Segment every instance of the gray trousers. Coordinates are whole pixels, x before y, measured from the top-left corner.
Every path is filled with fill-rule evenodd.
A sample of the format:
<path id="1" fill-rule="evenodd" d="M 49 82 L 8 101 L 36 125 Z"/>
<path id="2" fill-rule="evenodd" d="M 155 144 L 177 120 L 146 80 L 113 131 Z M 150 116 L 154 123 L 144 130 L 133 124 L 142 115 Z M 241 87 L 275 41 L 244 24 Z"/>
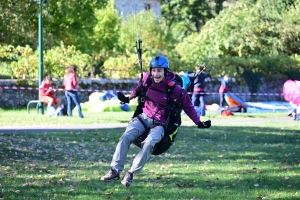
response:
<path id="1" fill-rule="evenodd" d="M 148 160 L 156 143 L 157 143 L 163 138 L 164 134 L 164 129 L 163 125 L 157 125 L 157 122 L 155 120 L 148 118 L 146 114 L 143 113 L 139 115 L 141 119 L 150 130 L 148 135 L 146 139 L 142 143 L 142 147 L 138 153 L 135 157 L 132 163 L 130 171 L 133 172 L 140 172 Z M 146 131 L 144 126 L 136 116 L 129 123 L 124 133 L 120 138 L 115 150 L 115 152 L 112 159 L 111 166 L 120 171 L 123 171 L 125 163 L 127 154 L 128 154 L 129 148 L 132 143 L 136 139 Z"/>

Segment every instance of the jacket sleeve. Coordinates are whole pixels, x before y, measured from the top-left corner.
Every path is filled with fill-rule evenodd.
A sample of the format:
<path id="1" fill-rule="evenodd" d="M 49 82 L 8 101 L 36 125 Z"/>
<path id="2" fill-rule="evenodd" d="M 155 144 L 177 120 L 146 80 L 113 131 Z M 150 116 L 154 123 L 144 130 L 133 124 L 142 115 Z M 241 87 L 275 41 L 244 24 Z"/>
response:
<path id="1" fill-rule="evenodd" d="M 130 99 L 137 98 L 135 97 L 139 96 L 139 92 L 141 88 L 142 83 L 141 82 L 140 80 L 137 86 L 137 87 L 134 88 L 130 95 Z"/>
<path id="2" fill-rule="evenodd" d="M 191 78 L 195 78 L 196 74 L 197 73 L 191 72 L 193 73 L 188 73 L 187 76 Z"/>
<path id="3" fill-rule="evenodd" d="M 182 89 L 182 94 L 183 92 L 181 99 L 180 97 L 179 101 L 181 104 L 181 106 L 184 111 L 189 117 L 196 125 L 200 122 L 200 117 L 196 111 L 192 103 L 188 94 L 185 90 Z"/>
<path id="4" fill-rule="evenodd" d="M 132 99 L 138 97 L 136 96 L 140 96 L 141 88 L 142 90 L 143 85 L 145 85 L 148 78 L 150 74 L 149 72 L 145 73 L 143 75 L 143 81 L 140 80 L 136 88 L 134 88 L 130 95 L 131 100 Z"/>

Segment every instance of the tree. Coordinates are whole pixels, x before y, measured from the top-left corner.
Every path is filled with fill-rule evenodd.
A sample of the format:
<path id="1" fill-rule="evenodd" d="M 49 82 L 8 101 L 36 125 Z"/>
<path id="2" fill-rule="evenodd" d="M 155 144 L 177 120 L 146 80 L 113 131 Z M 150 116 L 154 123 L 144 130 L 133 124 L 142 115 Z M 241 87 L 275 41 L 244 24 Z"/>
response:
<path id="1" fill-rule="evenodd" d="M 202 28 L 208 20 L 214 18 L 223 8 L 222 4 L 226 0 L 172 0 L 167 4 L 162 4 L 161 8 L 162 10 L 162 14 L 173 33 L 175 38 L 179 41 L 188 36 L 192 33 L 196 32 L 200 32 Z M 231 0 L 227 1 L 231 3 Z"/>
<path id="2" fill-rule="evenodd" d="M 118 16 L 118 13 L 115 7 L 114 1 L 109 1 L 109 3 L 102 9 L 96 9 L 95 11 L 95 15 L 97 22 L 96 22 L 94 27 L 93 28 L 93 39 L 91 42 L 94 52 L 100 53 L 98 52 L 102 51 L 109 51 L 113 49 L 118 46 L 119 31 L 121 23 L 122 18 Z"/>
<path id="3" fill-rule="evenodd" d="M 94 15 L 94 10 L 103 8 L 107 4 L 107 0 L 71 0 L 61 1 L 43 0 L 43 21 L 44 47 L 46 50 L 55 46 L 59 46 L 61 41 L 67 45 L 74 45 L 83 52 L 91 50 L 90 45 L 92 38 L 94 27 L 96 23 L 96 19 Z M 3 44 L 9 44 L 15 46 L 23 46 L 28 45 L 34 49 L 38 48 L 38 15 L 40 11 L 38 2 L 41 0 L 20 0 L 16 1 L 10 0 L 1 2 L 0 7 L 0 23 L 1 27 L 0 36 L 0 42 Z"/>
<path id="4" fill-rule="evenodd" d="M 37 47 L 37 34 L 38 28 L 37 30 L 38 24 L 37 16 L 38 10 L 38 5 L 35 1 L 21 0 L 15 1 L 11 0 L 1 1 L 0 8 L 0 44 L 9 44 L 15 46 L 21 45 L 22 46 L 28 45 Z"/>
<path id="5" fill-rule="evenodd" d="M 138 77 L 140 67 L 139 66 L 136 50 L 134 46 L 137 39 L 142 39 L 143 58 L 143 62 L 148 64 L 150 60 L 153 56 L 162 54 L 170 58 L 171 65 L 175 70 L 178 65 L 178 60 L 174 59 L 174 40 L 171 33 L 168 28 L 164 21 L 159 21 L 154 13 L 150 11 L 142 11 L 135 15 L 129 15 L 126 20 L 124 19 L 121 24 L 120 31 L 120 36 L 118 42 L 119 46 L 119 50 L 104 63 L 104 67 L 109 77 L 111 72 L 113 72 L 114 78 L 121 78 Z M 145 69 L 148 70 L 148 67 Z"/>
<path id="6" fill-rule="evenodd" d="M 97 9 L 101 9 L 107 4 L 107 0 L 75 0 L 59 1 L 45 0 L 44 4 L 45 8 L 44 28 L 45 32 L 52 36 L 53 39 L 51 41 L 53 46 L 59 45 L 61 41 L 66 45 L 74 45 L 79 50 L 86 53 L 92 53 L 91 44 L 93 39 L 94 27 L 97 22 L 94 12 Z M 47 47 L 47 40 L 46 45 Z"/>
<path id="7" fill-rule="evenodd" d="M 217 17 L 207 22 L 199 34 L 193 34 L 188 37 L 181 43 L 177 45 L 176 50 L 184 61 L 191 62 L 198 59 L 203 62 L 208 58 L 215 58 L 224 57 L 218 60 L 218 76 L 227 73 L 243 73 L 243 70 L 251 70 L 252 72 L 268 74 L 282 70 L 282 66 L 273 62 L 269 62 L 262 66 L 258 63 L 262 63 L 266 56 L 275 58 L 277 56 L 285 57 L 286 52 L 294 53 L 299 51 L 298 45 L 300 29 L 299 24 L 299 15 L 296 14 L 299 7 L 299 0 L 295 1 L 281 0 L 274 2 L 266 0 L 250 1 L 241 0 L 231 7 L 222 11 Z M 242 65 L 239 59 L 231 59 L 235 57 L 240 58 L 245 58 Z"/>

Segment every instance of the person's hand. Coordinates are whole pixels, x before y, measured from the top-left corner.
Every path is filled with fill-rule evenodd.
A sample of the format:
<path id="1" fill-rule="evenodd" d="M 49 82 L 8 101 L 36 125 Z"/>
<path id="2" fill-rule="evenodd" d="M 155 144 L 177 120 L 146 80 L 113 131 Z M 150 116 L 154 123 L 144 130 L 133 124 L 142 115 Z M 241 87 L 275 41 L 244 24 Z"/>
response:
<path id="1" fill-rule="evenodd" d="M 119 92 L 117 94 L 118 98 L 121 102 L 122 103 L 129 103 L 129 97 L 126 97 L 123 93 Z"/>
<path id="2" fill-rule="evenodd" d="M 206 128 L 210 128 L 211 126 L 211 120 L 206 120 L 208 121 L 200 121 L 198 124 L 198 128 L 201 129 Z"/>

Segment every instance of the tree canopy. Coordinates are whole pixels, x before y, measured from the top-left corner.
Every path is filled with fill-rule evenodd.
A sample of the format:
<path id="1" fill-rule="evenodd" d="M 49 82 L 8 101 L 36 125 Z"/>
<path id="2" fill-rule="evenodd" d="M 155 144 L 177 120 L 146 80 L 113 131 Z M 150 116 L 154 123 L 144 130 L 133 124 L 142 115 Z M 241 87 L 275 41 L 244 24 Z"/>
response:
<path id="1" fill-rule="evenodd" d="M 210 64 L 214 66 L 214 76 L 221 76 L 227 73 L 245 80 L 248 75 L 255 76 L 282 74 L 290 78 L 295 78 L 299 75 L 300 61 L 299 57 L 300 21 L 300 0 L 190 0 L 168 0 L 168 4 L 163 1 L 161 6 L 163 18 L 159 19 L 151 11 L 144 11 L 127 17 L 119 16 L 113 0 L 74 0 L 58 1 L 43 0 L 45 70 L 57 76 L 61 76 L 61 71 L 71 62 L 79 62 L 80 70 L 83 77 L 91 66 L 96 66 L 101 76 L 120 78 L 138 77 L 139 70 L 137 53 L 134 46 L 136 39 L 141 38 L 143 42 L 143 58 L 145 67 L 151 58 L 159 53 L 168 57 L 173 71 L 194 70 L 194 65 L 204 63 L 211 59 Z M 39 7 L 38 0 L 23 0 L 15 1 L 9 0 L 1 2 L 0 9 L 0 65 L 6 68 L 8 73 L 12 76 L 19 77 L 24 73 L 29 73 L 31 77 L 35 77 L 37 72 L 38 22 Z M 67 49 L 74 53 L 62 53 Z M 64 55 L 64 59 L 58 55 Z"/>
<path id="2" fill-rule="evenodd" d="M 202 63 L 209 58 L 214 58 L 218 76 L 228 72 L 234 75 L 241 73 L 245 70 L 267 74 L 280 72 L 286 74 L 291 68 L 300 67 L 297 63 L 300 59 L 295 59 L 295 55 L 299 52 L 299 45 L 300 23 L 299 18 L 300 14 L 299 9 L 299 1 L 294 1 L 280 0 L 276 1 L 264 0 L 252 1 L 241 0 L 224 10 L 214 18 L 210 20 L 205 24 L 200 33 L 194 33 L 187 37 L 175 47 L 177 51 L 180 55 L 182 60 L 193 63 L 197 60 Z M 287 61 L 285 64 L 281 61 Z"/>

